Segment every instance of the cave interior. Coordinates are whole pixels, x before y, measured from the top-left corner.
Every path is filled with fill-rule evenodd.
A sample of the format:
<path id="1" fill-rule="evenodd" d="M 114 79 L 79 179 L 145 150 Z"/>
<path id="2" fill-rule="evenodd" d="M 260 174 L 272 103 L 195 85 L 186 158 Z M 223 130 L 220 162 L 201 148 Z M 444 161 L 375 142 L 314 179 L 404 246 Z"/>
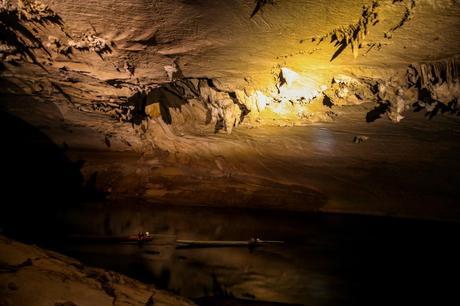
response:
<path id="1" fill-rule="evenodd" d="M 460 0 L 143 0 L 0 0 L 0 131 L 1 135 L 0 278 L 0 306 L 183 305 L 418 305 L 458 305 L 460 207 Z"/>

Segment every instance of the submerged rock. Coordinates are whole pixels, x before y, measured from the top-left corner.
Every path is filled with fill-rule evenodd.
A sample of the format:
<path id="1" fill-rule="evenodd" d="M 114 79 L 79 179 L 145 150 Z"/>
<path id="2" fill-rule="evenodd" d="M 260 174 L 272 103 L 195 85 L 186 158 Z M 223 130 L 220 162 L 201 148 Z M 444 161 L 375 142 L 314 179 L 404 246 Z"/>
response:
<path id="1" fill-rule="evenodd" d="M 353 140 L 354 143 L 358 143 L 357 144 L 368 140 L 369 138 L 368 136 L 358 135 L 359 136 L 355 136 Z"/>

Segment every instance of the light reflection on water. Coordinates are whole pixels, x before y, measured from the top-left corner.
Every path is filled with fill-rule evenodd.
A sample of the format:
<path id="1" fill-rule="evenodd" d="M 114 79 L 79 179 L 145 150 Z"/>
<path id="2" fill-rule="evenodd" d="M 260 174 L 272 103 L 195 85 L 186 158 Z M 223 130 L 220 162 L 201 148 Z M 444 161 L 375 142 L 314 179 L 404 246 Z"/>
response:
<path id="1" fill-rule="evenodd" d="M 313 132 L 312 139 L 313 137 L 312 142 L 311 142 L 316 151 L 320 152 L 321 153 L 333 153 L 335 149 L 336 145 L 335 143 L 336 141 L 336 135 L 333 134 L 329 129 L 320 127 L 321 128 L 314 129 Z"/>

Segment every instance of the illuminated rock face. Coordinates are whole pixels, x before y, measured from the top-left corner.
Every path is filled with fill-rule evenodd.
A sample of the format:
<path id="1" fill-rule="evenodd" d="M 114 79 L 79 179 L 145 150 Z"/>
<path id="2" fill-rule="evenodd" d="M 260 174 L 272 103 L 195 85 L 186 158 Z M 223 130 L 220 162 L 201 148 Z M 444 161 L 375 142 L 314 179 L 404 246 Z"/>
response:
<path id="1" fill-rule="evenodd" d="M 152 4 L 134 0 L 117 2 L 100 0 L 81 5 L 71 1 L 2 1 L 3 23 L 8 34 L 2 41 L 2 57 L 6 62 L 26 60 L 41 64 L 49 73 L 35 73 L 34 81 L 49 92 L 57 87 L 73 87 L 64 92 L 75 99 L 82 98 L 79 109 L 95 108 L 88 100 L 112 101 L 111 107 L 121 103 L 120 97 L 127 99 L 139 92 L 147 93 L 159 85 L 185 78 L 210 80 L 219 91 L 235 92 L 239 101 L 253 114 L 245 121 L 259 120 L 261 93 L 273 100 L 268 109 L 282 115 L 293 115 L 298 118 L 320 120 L 304 104 L 314 102 L 312 108 L 316 109 L 314 98 L 323 97 L 324 90 L 334 86 L 332 81 L 337 74 L 368 81 L 360 90 L 364 91 L 378 83 L 391 82 L 403 86 L 407 84 L 406 71 L 422 63 L 434 63 L 435 68 L 441 60 L 451 61 L 445 77 L 449 84 L 435 89 L 443 92 L 439 98 L 447 104 L 458 96 L 455 83 L 458 78 L 454 56 L 460 52 L 458 40 L 460 7 L 454 0 L 398 1 L 342 1 L 334 3 L 318 1 L 281 1 L 255 2 L 250 0 L 185 2 L 181 1 L 157 1 Z M 218 102 L 213 102 L 229 131 L 236 122 L 229 110 L 230 99 L 219 97 Z M 400 121 L 405 104 L 393 96 L 390 119 Z M 278 77 L 290 73 L 288 85 L 282 85 Z M 426 66 L 420 71 L 424 85 L 428 82 Z M 13 73 L 17 70 L 26 73 L 32 69 L 23 65 L 22 69 L 9 67 Z M 347 90 L 343 88 L 338 95 L 347 96 Z M 89 77 L 94 86 L 86 86 Z M 301 98 L 300 107 L 287 105 L 294 105 Z M 400 93 L 407 103 L 407 95 Z"/>
<path id="2" fill-rule="evenodd" d="M 336 210 L 367 211 L 368 207 L 343 207 L 341 200 L 326 200 L 327 194 L 335 191 L 302 176 L 283 173 L 283 167 L 309 164 L 313 156 L 346 156 L 345 163 L 362 149 L 355 146 L 349 156 L 346 141 L 333 129 L 341 129 L 351 134 L 349 139 L 368 139 L 360 146 L 366 146 L 380 135 L 398 129 L 410 146 L 415 133 L 437 128 L 440 122 L 425 122 L 425 117 L 448 116 L 454 132 L 459 105 L 460 4 L 454 0 L 400 0 L 294 1 L 210 0 L 190 1 L 92 0 L 81 4 L 71 0 L 21 1 L 0 1 L 0 20 L 3 31 L 0 38 L 1 78 L 1 99 L 4 109 L 34 126 L 45 127 L 47 135 L 58 144 L 65 142 L 71 149 L 136 152 L 153 157 L 149 162 L 161 168 L 180 167 L 181 179 L 193 174 L 202 177 L 224 177 L 213 201 L 228 194 L 226 187 L 239 185 L 231 180 L 232 176 L 259 178 L 288 186 L 294 184 L 318 193 L 320 207 L 334 206 Z M 86 164 L 82 171 L 88 177 L 97 170 L 106 188 L 130 195 L 145 195 L 162 200 L 163 188 L 151 188 L 150 173 L 142 161 L 138 171 L 99 166 L 97 162 Z M 268 130 L 275 135 L 291 134 L 284 127 L 301 126 L 309 129 L 314 124 L 325 124 L 329 131 L 325 137 L 314 137 L 311 144 L 296 140 L 302 133 L 275 139 L 278 146 L 270 145 L 270 136 L 258 137 L 257 132 Z M 368 209 L 386 213 L 388 209 L 383 205 L 376 208 L 370 204 Z M 384 156 L 370 154 L 372 162 L 384 161 Z M 414 150 L 412 158 L 421 162 L 430 154 L 418 156 Z M 400 126 L 408 117 L 412 131 Z M 121 177 L 116 188 L 109 182 L 117 176 Z M 250 188 L 243 188 L 243 194 L 257 194 Z M 169 181 L 169 169 L 159 176 Z M 268 194 L 275 189 L 257 187 Z M 307 133 L 325 134 L 321 129 Z M 411 208 L 407 214 L 413 214 L 417 211 Z M 378 148 L 368 147 L 369 153 Z M 397 215 L 401 210 L 391 208 Z"/>

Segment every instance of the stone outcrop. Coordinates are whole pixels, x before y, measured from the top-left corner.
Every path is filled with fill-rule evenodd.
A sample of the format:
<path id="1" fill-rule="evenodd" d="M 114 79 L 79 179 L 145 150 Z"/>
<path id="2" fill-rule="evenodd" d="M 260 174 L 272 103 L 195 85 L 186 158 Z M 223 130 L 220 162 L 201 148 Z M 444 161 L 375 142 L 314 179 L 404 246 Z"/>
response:
<path id="1" fill-rule="evenodd" d="M 196 304 L 186 299 L 155 288 L 115 272 L 107 271 L 101 269 L 88 267 L 76 260 L 57 253 L 17 242 L 0 235 L 0 304 L 5 306 L 22 305 L 38 306 L 45 305 L 59 306 L 112 305 L 134 305 L 145 306 L 158 305 L 185 306 Z"/>

